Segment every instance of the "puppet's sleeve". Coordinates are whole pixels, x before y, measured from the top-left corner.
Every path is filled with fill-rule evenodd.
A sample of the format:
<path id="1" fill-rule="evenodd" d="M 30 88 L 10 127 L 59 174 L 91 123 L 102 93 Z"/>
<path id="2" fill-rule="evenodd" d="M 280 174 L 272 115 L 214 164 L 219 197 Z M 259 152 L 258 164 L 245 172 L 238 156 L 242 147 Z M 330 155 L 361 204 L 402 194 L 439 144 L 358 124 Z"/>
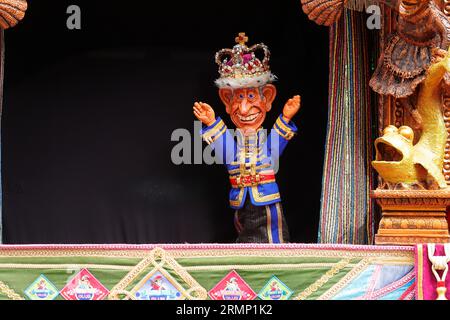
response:
<path id="1" fill-rule="evenodd" d="M 229 164 L 234 161 L 235 156 L 236 152 L 236 144 L 232 134 L 230 133 L 222 119 L 219 116 L 212 125 L 208 126 L 204 126 L 201 132 L 202 138 L 214 149 L 217 162 L 224 164 Z"/>
<path id="2" fill-rule="evenodd" d="M 292 121 L 286 122 L 281 114 L 277 119 L 274 125 L 268 138 L 267 145 L 271 155 L 272 159 L 277 159 L 283 152 L 287 145 L 290 140 L 294 137 L 298 130 L 295 124 Z"/>

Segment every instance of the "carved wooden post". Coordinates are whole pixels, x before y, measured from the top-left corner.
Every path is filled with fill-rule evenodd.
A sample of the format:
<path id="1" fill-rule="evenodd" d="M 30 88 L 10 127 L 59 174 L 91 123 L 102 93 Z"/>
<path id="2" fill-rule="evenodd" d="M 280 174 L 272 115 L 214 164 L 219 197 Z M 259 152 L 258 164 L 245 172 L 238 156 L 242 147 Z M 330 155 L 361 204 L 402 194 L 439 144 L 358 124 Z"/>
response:
<path id="1" fill-rule="evenodd" d="M 27 8 L 27 4 L 26 0 L 0 0 L 0 129 L 1 127 L 1 120 L 3 105 L 3 92 L 4 70 L 4 57 L 5 47 L 4 34 L 4 30 L 15 26 L 20 21 L 24 18 Z M 2 242 L 2 204 L 1 200 L 2 196 L 1 187 L 1 182 L 0 184 L 0 245 Z M 1 171 L 0 173 L 0 180 L 1 178 Z M 1 147 L 1 141 L 0 144 Z"/>
<path id="2" fill-rule="evenodd" d="M 450 133 L 450 91 L 446 90 L 443 97 L 444 105 L 444 110 L 443 108 L 444 115 L 444 119 L 448 132 Z M 444 172 L 446 181 L 449 186 L 450 184 L 450 134 L 449 135 L 445 149 L 444 168 Z M 439 0 L 442 9 L 444 13 L 447 17 L 450 17 L 450 0 Z"/>
<path id="3" fill-rule="evenodd" d="M 379 189 L 372 192 L 372 196 L 382 209 L 382 219 L 375 240 L 375 244 L 409 244 L 434 242 L 439 243 L 450 241 L 450 237 L 446 215 L 447 208 L 450 204 L 450 189 L 444 186 L 450 184 L 450 137 L 448 135 L 442 167 L 438 170 L 442 170 L 442 182 L 437 190 L 414 190 L 414 188 L 407 190 L 393 190 L 384 186 L 385 181 L 380 180 Z M 380 136 L 385 135 L 382 131 L 385 127 L 392 125 L 399 129 L 403 126 L 415 127 L 415 120 L 412 115 L 411 108 L 392 97 L 384 96 L 380 99 L 379 118 Z M 392 34 L 396 29 L 398 20 L 394 11 L 386 8 L 383 23 L 383 34 Z M 450 93 L 447 88 L 443 93 L 443 100 L 442 115 L 446 130 L 450 134 Z M 448 17 L 450 12 L 450 0 L 433 0 Z M 413 142 L 414 146 L 423 134 L 419 130 L 416 134 Z M 383 46 L 387 45 L 386 38 L 381 41 Z M 397 130 L 392 127 L 386 130 Z M 384 160 L 390 162 L 395 162 L 390 160 Z"/>

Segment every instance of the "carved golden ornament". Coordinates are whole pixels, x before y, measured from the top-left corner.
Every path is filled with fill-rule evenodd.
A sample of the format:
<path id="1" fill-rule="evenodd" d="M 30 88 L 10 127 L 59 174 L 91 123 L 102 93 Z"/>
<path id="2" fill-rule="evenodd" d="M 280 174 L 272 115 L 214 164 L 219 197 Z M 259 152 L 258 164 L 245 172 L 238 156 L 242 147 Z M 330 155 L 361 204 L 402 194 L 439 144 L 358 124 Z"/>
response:
<path id="1" fill-rule="evenodd" d="M 375 140 L 376 154 L 376 160 L 371 163 L 383 180 L 393 185 L 399 185 L 403 188 L 421 186 L 426 189 L 432 189 L 447 188 L 447 183 L 443 173 L 443 167 L 446 143 L 448 136 L 442 113 L 442 100 L 440 83 L 446 72 L 450 70 L 450 52 L 447 52 L 446 56 L 440 61 L 431 65 L 427 73 L 427 77 L 424 81 L 418 95 L 417 110 L 422 119 L 422 132 L 418 141 L 415 145 L 413 130 L 405 125 L 399 128 L 391 125 L 384 130 L 383 136 Z"/>
<path id="2" fill-rule="evenodd" d="M 420 236 L 413 236 L 409 235 L 401 236 L 393 236 L 377 235 L 376 238 L 375 244 L 378 245 L 393 245 L 410 246 L 425 242 L 424 237 Z M 440 237 L 427 237 L 426 240 L 427 241 L 431 243 L 443 243 L 444 239 Z"/>
<path id="3" fill-rule="evenodd" d="M 391 218 L 384 218 L 380 223 L 380 228 L 383 229 L 444 229 L 448 226 L 444 217 L 440 220 L 433 218 L 425 219 L 427 218 L 412 218 L 406 219 L 389 217 Z"/>
<path id="4" fill-rule="evenodd" d="M 394 111 L 395 119 L 395 126 L 397 127 L 401 127 L 404 122 L 404 106 L 399 100 L 395 101 L 395 113 Z"/>
<path id="5" fill-rule="evenodd" d="M 0 29 L 7 29 L 16 25 L 24 18 L 27 8 L 27 4 L 26 0 L 0 0 Z"/>
<path id="6" fill-rule="evenodd" d="M 375 244 L 382 245 L 386 244 L 405 245 L 423 243 L 445 243 L 450 241 L 450 237 L 446 215 L 446 208 L 450 206 L 450 188 L 438 190 L 376 190 L 372 192 L 371 197 L 376 199 L 382 210 L 382 217 L 375 240 Z"/>
<path id="7" fill-rule="evenodd" d="M 450 184 L 450 133 L 447 138 L 445 149 L 444 164 L 444 170 L 443 170 L 445 178 L 447 182 L 447 184 Z M 448 92 L 447 91 L 444 97 L 444 119 L 445 125 L 447 129 L 447 132 L 450 132 L 450 97 Z"/>

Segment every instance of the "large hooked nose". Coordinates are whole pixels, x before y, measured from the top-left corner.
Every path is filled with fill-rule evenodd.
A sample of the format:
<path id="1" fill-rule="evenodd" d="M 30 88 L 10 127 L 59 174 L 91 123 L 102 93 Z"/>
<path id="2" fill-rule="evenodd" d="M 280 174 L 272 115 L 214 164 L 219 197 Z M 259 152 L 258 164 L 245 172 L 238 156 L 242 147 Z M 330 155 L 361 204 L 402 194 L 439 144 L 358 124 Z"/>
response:
<path id="1" fill-rule="evenodd" d="M 239 107 L 240 114 L 244 116 L 246 116 L 248 113 L 251 107 L 251 103 L 250 105 L 247 101 L 247 99 L 244 99 L 241 103 Z"/>

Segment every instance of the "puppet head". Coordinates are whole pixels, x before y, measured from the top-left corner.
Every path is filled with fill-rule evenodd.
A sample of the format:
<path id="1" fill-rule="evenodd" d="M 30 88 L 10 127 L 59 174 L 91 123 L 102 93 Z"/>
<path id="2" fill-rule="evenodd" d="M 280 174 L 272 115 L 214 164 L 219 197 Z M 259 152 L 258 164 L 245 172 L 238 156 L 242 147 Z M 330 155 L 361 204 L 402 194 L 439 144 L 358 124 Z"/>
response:
<path id="1" fill-rule="evenodd" d="M 222 49 L 216 55 L 216 62 L 219 66 L 220 78 L 216 80 L 216 84 L 219 88 L 219 95 L 226 107 L 226 111 L 237 128 L 246 132 L 255 131 L 262 126 L 267 113 L 271 108 L 276 95 L 276 87 L 270 83 L 276 80 L 276 77 L 271 73 L 269 64 L 270 54 L 268 47 L 263 44 L 259 44 L 249 47 L 245 46 L 248 39 L 243 32 L 236 39 L 237 44 L 231 49 Z M 262 62 L 256 55 L 258 51 L 262 52 L 264 56 Z"/>

